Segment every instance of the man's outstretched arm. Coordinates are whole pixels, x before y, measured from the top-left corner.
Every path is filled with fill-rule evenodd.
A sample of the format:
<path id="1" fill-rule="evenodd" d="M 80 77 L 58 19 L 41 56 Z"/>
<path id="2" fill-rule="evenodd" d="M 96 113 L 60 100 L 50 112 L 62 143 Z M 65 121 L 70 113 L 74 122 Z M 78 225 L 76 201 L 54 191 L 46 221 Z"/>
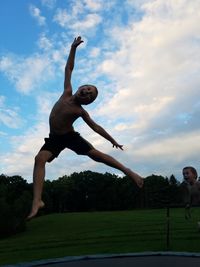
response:
<path id="1" fill-rule="evenodd" d="M 80 36 L 76 38 L 75 38 L 71 46 L 71 47 L 67 61 L 65 68 L 65 72 L 64 87 L 64 94 L 68 96 L 71 96 L 72 94 L 71 77 L 74 66 L 75 59 L 76 49 L 83 41 Z"/>
<path id="2" fill-rule="evenodd" d="M 94 122 L 89 115 L 87 111 L 86 113 L 85 109 L 82 114 L 82 117 L 84 121 L 88 124 L 88 126 L 100 135 L 112 143 L 113 147 L 120 148 L 122 151 L 123 149 L 123 145 L 118 144 L 111 135 L 110 135 L 99 125 Z"/>

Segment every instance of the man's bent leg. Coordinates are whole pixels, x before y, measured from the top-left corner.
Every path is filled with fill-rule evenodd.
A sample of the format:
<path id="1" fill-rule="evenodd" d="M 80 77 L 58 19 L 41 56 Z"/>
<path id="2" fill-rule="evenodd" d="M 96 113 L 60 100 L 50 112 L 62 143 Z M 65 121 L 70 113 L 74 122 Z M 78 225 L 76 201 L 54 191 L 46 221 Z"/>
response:
<path id="1" fill-rule="evenodd" d="M 49 151 L 48 151 L 42 150 L 44 151 L 40 151 L 35 158 L 34 170 L 33 171 L 33 195 L 32 208 L 30 213 L 27 219 L 31 219 L 36 216 L 37 213 L 40 208 L 44 207 L 44 203 L 42 200 L 42 193 L 44 180 L 45 174 L 45 165 L 52 155 L 53 154 Z"/>
<path id="2" fill-rule="evenodd" d="M 125 175 L 129 176 L 137 185 L 138 187 L 142 188 L 143 184 L 143 178 L 136 173 L 131 170 L 123 165 L 115 159 L 112 157 L 99 151 L 95 149 L 93 149 L 89 151 L 87 155 L 92 159 L 98 162 L 101 162 L 109 166 L 117 169 L 122 171 Z"/>

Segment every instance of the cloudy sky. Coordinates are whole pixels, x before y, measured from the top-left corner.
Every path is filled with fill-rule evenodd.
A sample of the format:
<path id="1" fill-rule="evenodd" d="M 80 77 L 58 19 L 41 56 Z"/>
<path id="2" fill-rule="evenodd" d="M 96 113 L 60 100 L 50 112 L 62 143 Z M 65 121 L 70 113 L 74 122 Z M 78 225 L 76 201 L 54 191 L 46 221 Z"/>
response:
<path id="1" fill-rule="evenodd" d="M 82 84 L 90 83 L 96 85 L 99 90 L 98 100 L 86 108 L 94 120 L 108 131 L 119 143 L 124 145 L 124 151 L 113 149 L 109 142 L 96 134 L 80 119 L 75 124 L 75 128 L 98 149 L 111 155 L 143 176 L 154 174 L 166 176 L 175 175 L 177 179 L 182 180 L 181 169 L 186 165 L 193 165 L 200 172 L 199 160 L 200 146 L 200 6 L 200 0 L 111 0 L 107 1 L 99 0 L 3 0 L 0 4 L 0 30 L 1 34 L 0 51 L 0 172 L 9 175 L 19 174 L 31 183 L 34 157 L 43 143 L 43 139 L 49 134 L 48 117 L 52 106 L 63 91 L 64 68 L 71 43 L 76 36 L 81 35 L 84 42 L 77 50 L 75 67 L 72 80 L 74 91 Z M 47 165 L 46 177 L 52 180 L 66 174 L 88 170 L 100 172 L 121 173 L 111 168 L 94 162 L 84 156 L 79 156 L 68 150 L 64 150 L 58 159 Z"/>

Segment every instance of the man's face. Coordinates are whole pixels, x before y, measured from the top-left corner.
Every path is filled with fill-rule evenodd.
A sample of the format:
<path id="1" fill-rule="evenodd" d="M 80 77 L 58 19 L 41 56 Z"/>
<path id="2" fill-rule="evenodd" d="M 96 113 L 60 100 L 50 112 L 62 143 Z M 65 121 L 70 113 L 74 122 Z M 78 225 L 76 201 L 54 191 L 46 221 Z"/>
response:
<path id="1" fill-rule="evenodd" d="M 85 105 L 89 104 L 94 101 L 94 100 L 96 97 L 97 93 L 95 87 L 94 87 L 90 85 L 85 85 L 80 87 L 79 87 L 76 93 L 76 98 L 77 98 L 79 103 Z"/>

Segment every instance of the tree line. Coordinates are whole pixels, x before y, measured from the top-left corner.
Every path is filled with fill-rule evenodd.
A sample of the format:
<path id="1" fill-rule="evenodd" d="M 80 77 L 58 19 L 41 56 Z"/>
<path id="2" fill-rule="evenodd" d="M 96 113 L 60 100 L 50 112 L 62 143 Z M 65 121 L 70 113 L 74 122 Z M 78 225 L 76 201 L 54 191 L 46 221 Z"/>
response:
<path id="1" fill-rule="evenodd" d="M 184 205 L 181 193 L 180 184 L 172 174 L 170 178 L 157 175 L 152 175 L 145 178 L 144 186 L 141 190 L 135 185 L 131 179 L 125 176 L 123 177 L 108 173 L 100 173 L 88 171 L 78 173 L 74 173 L 68 176 L 64 176 L 52 181 L 46 180 L 44 184 L 43 199 L 45 203 L 45 209 L 41 211 L 44 214 L 70 212 L 99 211 L 129 210 L 134 209 L 163 208 L 169 206 L 175 207 Z M 33 184 L 28 182 L 20 176 L 9 176 L 2 174 L 0 176 L 0 210 L 1 214 L 0 227 L 0 237 L 4 237 L 26 229 L 26 218 L 31 208 Z"/>

